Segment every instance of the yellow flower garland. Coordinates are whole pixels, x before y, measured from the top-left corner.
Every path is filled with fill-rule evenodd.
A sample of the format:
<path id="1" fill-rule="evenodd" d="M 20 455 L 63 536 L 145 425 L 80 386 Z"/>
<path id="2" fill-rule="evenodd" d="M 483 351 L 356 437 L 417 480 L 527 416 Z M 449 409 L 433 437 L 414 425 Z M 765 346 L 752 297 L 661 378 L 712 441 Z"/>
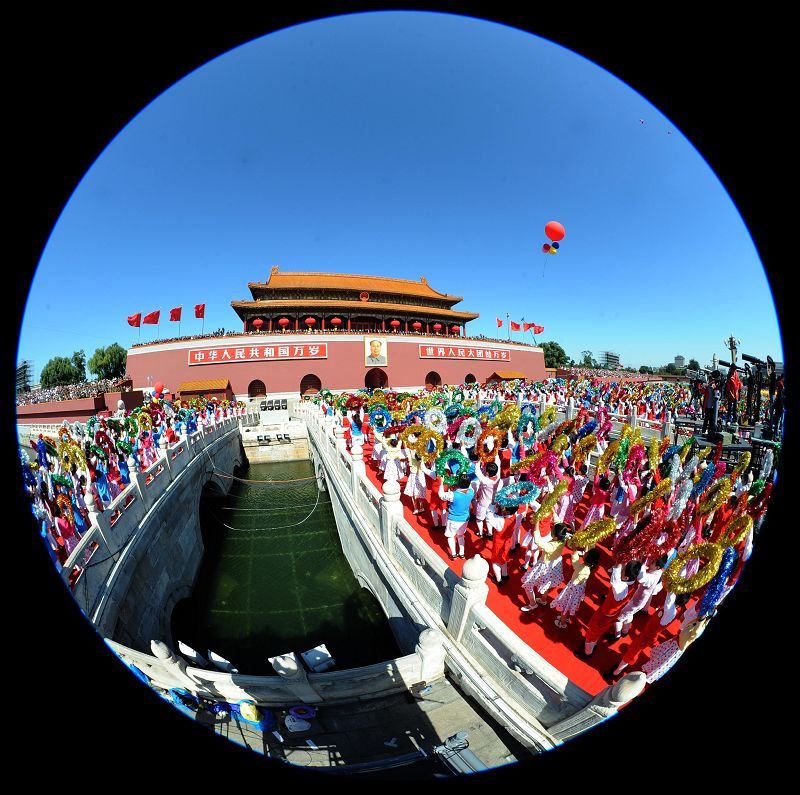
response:
<path id="1" fill-rule="evenodd" d="M 542 502 L 538 510 L 533 514 L 533 521 L 540 521 L 548 517 L 553 511 L 556 504 L 568 489 L 569 485 L 568 480 L 564 479 L 558 482 L 554 489 Z"/>
<path id="2" fill-rule="evenodd" d="M 677 595 L 694 592 L 711 581 L 718 571 L 722 561 L 724 549 L 719 544 L 706 542 L 692 545 L 683 553 L 677 556 L 665 569 L 663 577 L 667 590 Z M 706 564 L 695 574 L 689 577 L 681 577 L 680 572 L 687 561 L 695 558 L 707 560 Z"/>
<path id="3" fill-rule="evenodd" d="M 568 543 L 571 549 L 585 549 L 594 545 L 612 535 L 616 530 L 616 522 L 611 516 L 597 520 L 574 534 Z"/>
<path id="4" fill-rule="evenodd" d="M 697 508 L 698 514 L 703 515 L 710 513 L 720 507 L 723 503 L 729 499 L 732 489 L 732 483 L 730 478 L 726 477 L 720 479 L 713 483 L 705 493 L 705 497 L 699 504 Z"/>
<path id="5" fill-rule="evenodd" d="M 603 474 L 607 471 L 613 456 L 618 452 L 621 442 L 619 439 L 611 442 L 606 449 L 601 455 L 597 465 L 596 472 L 599 474 Z"/>
<path id="6" fill-rule="evenodd" d="M 665 477 L 650 491 L 642 497 L 636 500 L 630 505 L 629 514 L 632 516 L 642 511 L 645 507 L 666 494 L 672 489 L 672 483 L 670 477 Z"/>
<path id="7" fill-rule="evenodd" d="M 719 538 L 717 543 L 723 548 L 734 547 L 746 538 L 753 527 L 753 519 L 748 513 L 735 518 L 728 526 Z"/>

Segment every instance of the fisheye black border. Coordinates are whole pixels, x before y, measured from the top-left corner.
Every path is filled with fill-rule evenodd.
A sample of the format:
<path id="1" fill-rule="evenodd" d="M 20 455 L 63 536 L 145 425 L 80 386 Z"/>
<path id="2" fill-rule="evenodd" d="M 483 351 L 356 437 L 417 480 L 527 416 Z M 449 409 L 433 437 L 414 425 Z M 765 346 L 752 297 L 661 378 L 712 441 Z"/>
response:
<path id="1" fill-rule="evenodd" d="M 630 85 L 670 118 L 700 151 L 733 198 L 752 235 L 764 263 L 780 317 L 787 370 L 794 364 L 789 325 L 789 283 L 777 238 L 775 183 L 784 170 L 776 106 L 779 44 L 746 15 L 721 20 L 717 12 L 687 5 L 578 8 L 537 4 L 521 14 L 496 3 L 303 3 L 279 10 L 220 7 L 204 12 L 193 8 L 122 6 L 109 18 L 79 7 L 46 12 L 19 30 L 25 54 L 16 77 L 15 143 L 10 154 L 21 175 L 14 194 L 24 231 L 22 256 L 12 264 L 14 299 L 9 329 L 17 340 L 29 282 L 51 230 L 76 185 L 108 143 L 134 115 L 181 77 L 231 48 L 288 25 L 361 10 L 427 10 L 464 14 L 529 30 L 594 61 Z M 608 723 L 534 761 L 450 785 L 534 784 L 552 777 L 563 786 L 637 786 L 636 775 L 673 783 L 707 773 L 726 783 L 738 777 L 747 757 L 758 764 L 779 762 L 781 737 L 773 728 L 781 713 L 782 667 L 793 633 L 784 627 L 788 608 L 765 609 L 762 600 L 784 574 L 785 530 L 795 530 L 788 518 L 788 452 L 794 449 L 793 415 L 788 416 L 781 478 L 766 524 L 742 579 L 704 636 L 666 678 Z M 5 643 L 21 650 L 12 669 L 19 684 L 11 699 L 19 707 L 15 732 L 31 750 L 64 743 L 64 755 L 54 754 L 50 770 L 37 765 L 28 771 L 57 777 L 72 769 L 71 779 L 111 787 L 128 780 L 149 786 L 179 782 L 229 788 L 255 776 L 264 787 L 283 779 L 300 786 L 322 778 L 267 762 L 211 735 L 164 705 L 119 665 L 65 594 L 34 534 L 18 476 L 19 487 L 12 496 L 18 519 L 7 524 L 6 549 L 21 547 L 25 554 L 9 556 L 17 584 L 7 598 L 12 625 Z M 654 284 L 666 309 L 674 301 L 693 301 L 701 320 L 703 304 L 714 299 L 707 286 L 667 286 Z M 12 391 L 15 347 L 6 353 L 5 406 L 14 407 Z M 741 306 L 732 307 L 731 331 L 736 332 L 735 313 L 747 311 L 747 287 L 743 284 Z M 7 413 L 9 448 L 13 447 L 13 409 Z M 347 779 L 345 787 L 375 786 L 375 782 Z M 75 284 L 75 297 L 87 290 Z"/>

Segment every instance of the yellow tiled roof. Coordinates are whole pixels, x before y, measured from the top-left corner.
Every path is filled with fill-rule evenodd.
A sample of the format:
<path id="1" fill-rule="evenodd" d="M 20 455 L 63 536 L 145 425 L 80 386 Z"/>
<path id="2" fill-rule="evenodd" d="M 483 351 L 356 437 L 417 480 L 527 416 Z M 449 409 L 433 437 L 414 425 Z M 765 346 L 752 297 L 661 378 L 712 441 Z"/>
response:
<path id="1" fill-rule="evenodd" d="M 188 381 L 181 384 L 178 391 L 182 393 L 190 391 L 222 391 L 229 388 L 229 379 L 204 379 L 206 380 Z"/>

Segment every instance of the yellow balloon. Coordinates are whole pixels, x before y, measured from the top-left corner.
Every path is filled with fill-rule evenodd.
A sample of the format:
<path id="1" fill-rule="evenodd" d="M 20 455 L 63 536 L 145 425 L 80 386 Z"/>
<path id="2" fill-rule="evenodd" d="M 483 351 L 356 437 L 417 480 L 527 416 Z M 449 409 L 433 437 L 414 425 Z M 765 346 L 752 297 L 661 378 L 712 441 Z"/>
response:
<path id="1" fill-rule="evenodd" d="M 549 254 L 554 255 L 559 251 L 551 246 L 549 252 Z"/>

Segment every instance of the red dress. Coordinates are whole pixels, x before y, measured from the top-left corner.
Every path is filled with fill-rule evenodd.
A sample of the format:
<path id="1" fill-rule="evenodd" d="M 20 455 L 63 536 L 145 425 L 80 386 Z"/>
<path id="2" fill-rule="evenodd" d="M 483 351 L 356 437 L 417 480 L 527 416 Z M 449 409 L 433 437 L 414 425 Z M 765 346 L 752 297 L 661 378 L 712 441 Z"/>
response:
<path id="1" fill-rule="evenodd" d="M 597 609 L 588 623 L 584 640 L 588 643 L 597 642 L 614 624 L 618 616 L 633 597 L 636 589 L 629 585 L 626 594 L 621 600 L 617 601 L 611 588 L 604 601 Z"/>
<path id="2" fill-rule="evenodd" d="M 491 542 L 490 563 L 501 566 L 507 562 L 510 554 L 514 529 L 516 522 L 516 516 L 513 514 L 504 518 L 504 523 L 502 529 L 498 530 L 495 528 Z"/>
<path id="3" fill-rule="evenodd" d="M 505 478 L 510 477 L 511 473 L 510 468 L 512 452 L 509 448 L 501 449 L 499 456 L 500 458 L 500 470 L 501 478 Z"/>
<path id="4" fill-rule="evenodd" d="M 428 502 L 430 510 L 440 511 L 447 510 L 447 503 L 440 499 L 438 492 L 442 484 L 442 479 L 438 477 L 432 481 L 428 495 Z"/>

